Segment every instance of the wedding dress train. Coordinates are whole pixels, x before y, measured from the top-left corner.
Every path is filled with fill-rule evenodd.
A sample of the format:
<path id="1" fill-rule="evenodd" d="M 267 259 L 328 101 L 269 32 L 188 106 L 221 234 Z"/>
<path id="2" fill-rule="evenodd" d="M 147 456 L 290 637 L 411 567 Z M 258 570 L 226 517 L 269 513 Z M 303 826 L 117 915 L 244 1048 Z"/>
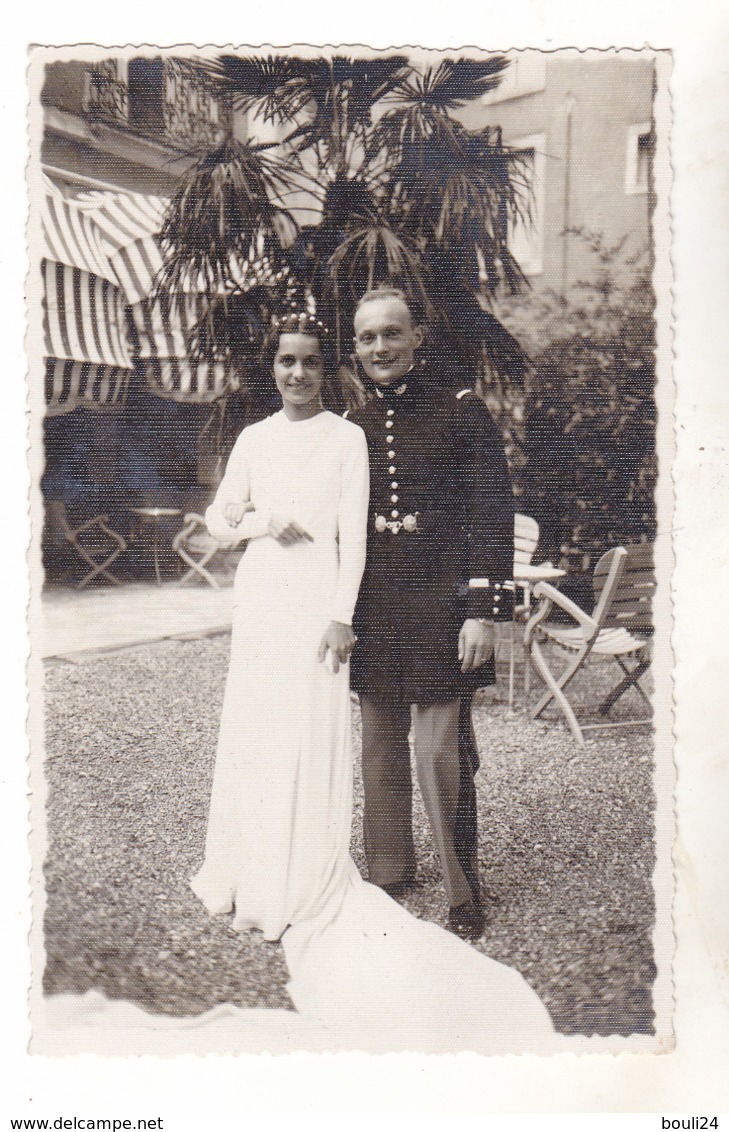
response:
<path id="1" fill-rule="evenodd" d="M 293 423 L 282 412 L 242 432 L 207 518 L 212 534 L 228 541 L 249 540 L 236 575 L 233 635 L 212 794 L 204 863 L 191 885 L 211 914 L 232 913 L 236 929 L 260 928 L 268 940 L 281 939 L 290 975 L 288 988 L 297 1011 L 308 1021 L 332 1030 L 378 1034 L 384 1048 L 448 1048 L 452 1043 L 501 1052 L 538 1048 L 554 1032 L 546 1009 L 521 976 L 431 923 L 418 920 L 360 876 L 349 854 L 352 801 L 352 739 L 347 665 L 335 675 L 316 658 L 319 641 L 330 620 L 350 622 L 364 563 L 369 460 L 363 433 L 355 425 L 328 412 Z M 294 516 L 313 540 L 282 547 L 266 531 L 273 512 Z M 256 508 L 234 529 L 225 521 L 225 504 L 250 499 Z"/>

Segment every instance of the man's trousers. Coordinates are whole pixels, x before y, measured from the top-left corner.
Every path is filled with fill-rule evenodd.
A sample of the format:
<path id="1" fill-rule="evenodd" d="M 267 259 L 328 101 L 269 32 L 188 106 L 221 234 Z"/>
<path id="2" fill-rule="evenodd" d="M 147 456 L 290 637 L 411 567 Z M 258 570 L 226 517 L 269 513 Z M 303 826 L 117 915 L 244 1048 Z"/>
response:
<path id="1" fill-rule="evenodd" d="M 412 827 L 412 780 L 408 737 L 412 725 L 417 778 L 442 869 L 446 893 L 451 907 L 479 899 L 475 787 L 473 778 L 477 764 L 470 717 L 470 697 L 425 705 L 403 705 L 379 698 L 361 696 L 363 734 L 362 769 L 365 793 L 364 838 L 369 880 L 377 885 L 390 885 L 413 880 L 416 869 Z"/>

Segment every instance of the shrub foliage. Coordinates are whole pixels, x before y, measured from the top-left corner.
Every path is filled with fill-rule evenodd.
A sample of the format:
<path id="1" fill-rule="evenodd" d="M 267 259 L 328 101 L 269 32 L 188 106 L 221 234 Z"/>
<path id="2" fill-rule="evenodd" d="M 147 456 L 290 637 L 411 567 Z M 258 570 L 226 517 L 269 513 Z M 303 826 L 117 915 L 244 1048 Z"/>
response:
<path id="1" fill-rule="evenodd" d="M 511 407 L 512 418 L 518 421 L 513 459 L 520 508 L 539 520 L 542 534 L 541 552 L 556 560 L 565 559 L 573 569 L 585 568 L 609 546 L 654 538 L 656 526 L 654 495 L 656 480 L 655 332 L 653 295 L 648 254 L 627 255 L 624 242 L 607 247 L 602 239 L 580 230 L 575 233 L 589 244 L 597 263 L 592 279 L 575 284 L 564 298 L 550 291 L 526 294 L 501 312 L 505 323 L 530 355 L 524 404 Z"/>

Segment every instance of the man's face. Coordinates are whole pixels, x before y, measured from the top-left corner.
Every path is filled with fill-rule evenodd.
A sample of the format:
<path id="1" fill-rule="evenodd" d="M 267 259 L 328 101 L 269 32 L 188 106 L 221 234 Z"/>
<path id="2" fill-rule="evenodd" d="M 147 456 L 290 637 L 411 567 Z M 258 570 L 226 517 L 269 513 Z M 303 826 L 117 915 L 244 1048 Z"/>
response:
<path id="1" fill-rule="evenodd" d="M 366 302 L 356 313 L 354 323 L 356 353 L 368 377 L 379 385 L 388 386 L 398 382 L 412 368 L 415 351 L 422 341 L 423 336 L 420 327 L 414 326 L 409 309 L 401 299 L 391 296 Z"/>

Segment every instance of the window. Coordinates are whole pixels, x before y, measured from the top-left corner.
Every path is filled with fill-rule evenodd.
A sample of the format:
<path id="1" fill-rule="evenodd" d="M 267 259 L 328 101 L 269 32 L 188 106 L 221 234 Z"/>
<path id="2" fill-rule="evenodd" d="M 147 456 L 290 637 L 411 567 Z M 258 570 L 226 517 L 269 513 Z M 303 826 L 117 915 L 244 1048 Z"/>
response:
<path id="1" fill-rule="evenodd" d="M 509 146 L 521 151 L 523 160 L 521 176 L 531 187 L 531 216 L 517 221 L 510 226 L 509 237 L 509 249 L 526 276 L 540 274 L 543 270 L 544 226 L 546 162 L 546 135 L 540 134 L 508 141 Z"/>
<path id="2" fill-rule="evenodd" d="M 627 138 L 625 191 L 629 196 L 648 192 L 650 185 L 650 167 L 653 144 L 652 124 L 649 122 L 629 126 Z"/>
<path id="3" fill-rule="evenodd" d="M 149 58 L 137 57 L 129 60 L 128 71 L 128 88 L 129 104 L 128 119 L 130 127 L 143 131 L 157 132 L 163 128 L 164 118 L 163 62 L 161 58 Z"/>

